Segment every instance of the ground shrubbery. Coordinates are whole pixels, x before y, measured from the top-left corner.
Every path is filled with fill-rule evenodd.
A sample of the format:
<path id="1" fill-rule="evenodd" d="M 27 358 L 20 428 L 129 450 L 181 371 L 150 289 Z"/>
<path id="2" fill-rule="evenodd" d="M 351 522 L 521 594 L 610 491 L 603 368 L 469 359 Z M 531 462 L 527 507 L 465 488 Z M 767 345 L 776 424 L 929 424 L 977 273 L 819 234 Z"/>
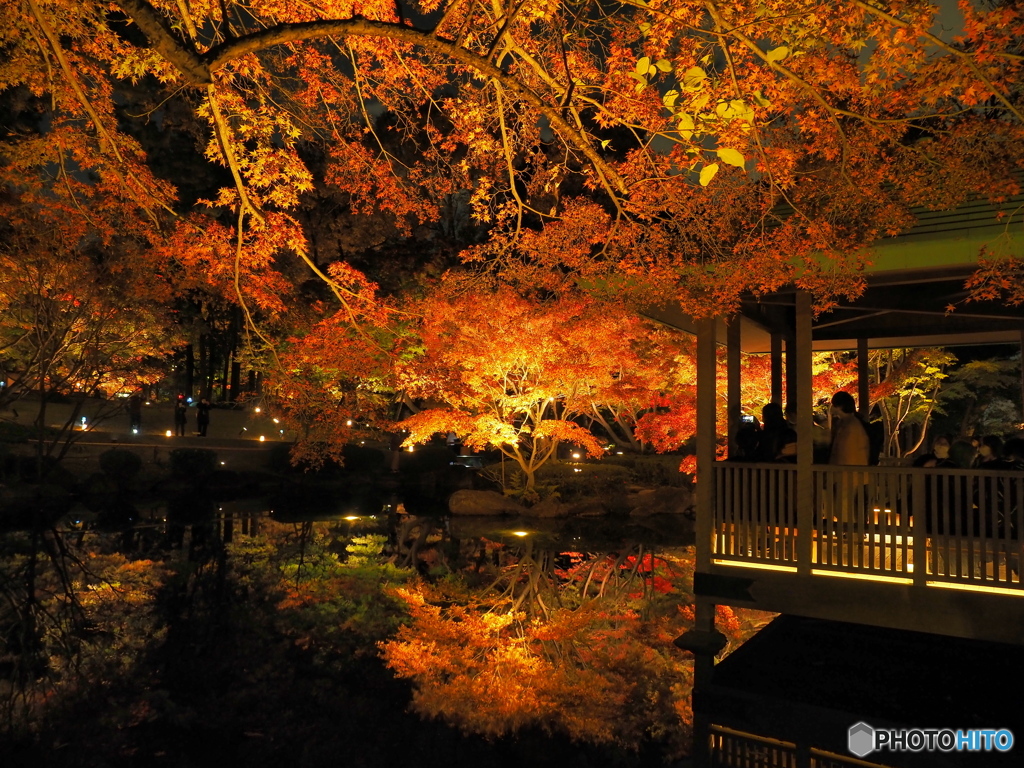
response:
<path id="1" fill-rule="evenodd" d="M 136 476 L 142 469 L 143 461 L 136 453 L 130 450 L 119 448 L 115 448 L 103 452 L 99 457 L 100 470 L 118 485 L 123 485 Z"/>
<path id="2" fill-rule="evenodd" d="M 174 477 L 198 480 L 209 476 L 219 467 L 217 453 L 211 449 L 193 448 L 178 448 L 170 451 L 170 466 Z"/>
<path id="3" fill-rule="evenodd" d="M 659 487 L 664 486 L 682 487 L 690 484 L 690 477 L 679 471 L 680 457 L 661 455 L 623 455 L 606 457 L 596 461 L 548 462 L 536 472 L 536 490 L 538 497 L 542 498 L 557 493 L 560 500 L 569 502 L 588 497 L 612 497 L 623 495 L 629 486 Z M 483 477 L 497 484 L 513 495 L 519 493 L 524 486 L 522 473 L 513 462 L 488 464 L 480 473 Z"/>

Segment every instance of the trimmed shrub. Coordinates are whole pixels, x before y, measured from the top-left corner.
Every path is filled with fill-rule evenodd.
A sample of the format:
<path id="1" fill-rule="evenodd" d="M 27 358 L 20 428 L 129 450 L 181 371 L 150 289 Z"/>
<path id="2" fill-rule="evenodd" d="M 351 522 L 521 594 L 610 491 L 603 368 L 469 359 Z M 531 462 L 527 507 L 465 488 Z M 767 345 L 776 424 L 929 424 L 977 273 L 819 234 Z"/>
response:
<path id="1" fill-rule="evenodd" d="M 210 475 L 218 466 L 217 452 L 209 449 L 193 448 L 179 448 L 171 451 L 170 456 L 170 464 L 173 475 L 182 478 L 204 478 Z"/>
<path id="2" fill-rule="evenodd" d="M 386 461 L 385 453 L 379 449 L 350 443 L 344 446 L 342 452 L 343 462 L 343 469 L 347 471 L 364 472 L 381 470 L 385 467 Z"/>
<path id="3" fill-rule="evenodd" d="M 7 421 L 0 421 L 0 443 L 26 443 L 35 434 L 35 430 L 30 426 Z"/>
<path id="4" fill-rule="evenodd" d="M 113 448 L 102 453 L 99 457 L 99 464 L 102 471 L 109 477 L 118 484 L 124 484 L 138 474 L 142 467 L 142 459 L 133 451 L 121 448 Z"/>

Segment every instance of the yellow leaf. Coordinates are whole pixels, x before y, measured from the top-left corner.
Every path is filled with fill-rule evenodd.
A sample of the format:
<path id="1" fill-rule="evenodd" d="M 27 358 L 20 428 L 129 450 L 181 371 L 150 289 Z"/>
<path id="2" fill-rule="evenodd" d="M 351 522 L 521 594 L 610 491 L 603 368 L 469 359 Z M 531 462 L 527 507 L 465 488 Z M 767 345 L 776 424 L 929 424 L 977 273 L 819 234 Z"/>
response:
<path id="1" fill-rule="evenodd" d="M 704 70 L 699 67 L 692 67 L 685 72 L 682 78 L 682 84 L 684 88 L 691 89 L 696 89 L 700 88 L 707 76 Z"/>
<path id="2" fill-rule="evenodd" d="M 706 187 L 711 181 L 717 173 L 719 169 L 719 165 L 717 163 L 709 165 L 705 165 L 701 171 L 699 180 L 701 185 Z"/>
<path id="3" fill-rule="evenodd" d="M 790 52 L 787 46 L 780 46 L 767 52 L 766 57 L 769 62 L 776 62 L 785 59 Z"/>
<path id="4" fill-rule="evenodd" d="M 743 169 L 745 165 L 745 158 L 740 152 L 732 148 L 725 147 L 717 150 L 717 152 L 719 159 L 726 163 Z"/>

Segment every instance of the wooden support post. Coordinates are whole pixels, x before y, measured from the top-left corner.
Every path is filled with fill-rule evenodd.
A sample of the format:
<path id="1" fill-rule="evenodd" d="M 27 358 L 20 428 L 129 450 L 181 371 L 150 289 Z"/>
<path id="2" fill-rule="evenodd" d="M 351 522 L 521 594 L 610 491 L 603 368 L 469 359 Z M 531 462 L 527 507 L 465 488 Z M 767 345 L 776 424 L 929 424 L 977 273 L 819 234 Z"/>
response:
<path id="1" fill-rule="evenodd" d="M 795 361 L 795 376 L 797 412 L 797 477 L 796 481 L 797 513 L 797 565 L 799 574 L 809 575 L 811 569 L 812 545 L 812 536 L 815 529 L 813 495 L 813 417 L 811 297 L 807 291 L 798 290 L 796 296 Z"/>
<path id="2" fill-rule="evenodd" d="M 928 578 L 927 559 L 927 523 L 926 516 L 929 512 L 926 507 L 926 485 L 930 479 L 922 474 L 916 472 L 910 477 L 911 488 L 912 516 L 912 533 L 913 581 L 915 586 L 925 587 Z M 911 526 L 903 526 L 905 530 L 911 530 Z"/>
<path id="3" fill-rule="evenodd" d="M 798 410 L 804 406 L 800 401 L 798 396 L 796 387 L 797 383 L 797 362 L 796 337 L 790 333 L 785 338 L 786 390 L 786 407 L 791 408 L 796 407 Z"/>
<path id="4" fill-rule="evenodd" d="M 1024 329 L 1021 329 L 1020 334 L 1021 369 L 1020 376 L 1021 413 L 1022 423 L 1024 423 Z"/>
<path id="5" fill-rule="evenodd" d="M 869 395 L 869 387 L 868 340 L 865 338 L 857 338 L 857 345 L 858 387 L 858 413 L 865 422 L 869 419 L 870 410 Z"/>
<path id="6" fill-rule="evenodd" d="M 715 501 L 716 415 L 717 400 L 716 381 L 716 322 L 713 318 L 699 321 L 697 331 L 697 432 L 696 451 L 698 479 L 696 490 L 697 515 L 696 524 L 696 571 L 709 572 L 711 564 L 714 525 Z"/>
<path id="7" fill-rule="evenodd" d="M 715 508 L 716 408 L 717 404 L 716 377 L 717 357 L 716 320 L 704 319 L 697 322 L 697 472 L 696 497 L 697 510 L 696 529 L 696 572 L 709 573 L 712 566 Z M 707 686 L 713 673 L 715 657 L 726 644 L 726 638 L 715 629 L 716 603 L 697 594 L 695 598 L 695 618 L 693 627 L 674 641 L 677 646 L 694 654 L 694 691 Z"/>
<path id="8" fill-rule="evenodd" d="M 741 319 L 739 315 L 734 315 L 730 320 L 727 326 L 727 350 L 726 354 L 727 376 L 727 415 L 729 450 L 730 457 L 738 456 L 737 434 L 740 427 L 741 407 L 741 400 L 740 396 L 741 380 L 740 372 L 741 364 Z"/>
<path id="9" fill-rule="evenodd" d="M 772 332 L 770 336 L 771 384 L 771 401 L 783 406 L 782 371 L 782 338 L 778 333 Z"/>

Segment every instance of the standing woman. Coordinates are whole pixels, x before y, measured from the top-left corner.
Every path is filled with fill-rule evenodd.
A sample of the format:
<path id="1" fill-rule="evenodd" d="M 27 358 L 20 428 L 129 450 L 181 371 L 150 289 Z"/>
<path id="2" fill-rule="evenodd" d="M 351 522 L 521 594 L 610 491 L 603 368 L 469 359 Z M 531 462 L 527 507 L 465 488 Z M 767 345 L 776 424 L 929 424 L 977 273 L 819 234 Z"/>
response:
<path id="1" fill-rule="evenodd" d="M 210 404 L 207 398 L 203 397 L 197 406 L 196 420 L 198 431 L 198 435 L 203 437 L 207 436 L 207 429 L 209 424 L 210 412 Z"/>

